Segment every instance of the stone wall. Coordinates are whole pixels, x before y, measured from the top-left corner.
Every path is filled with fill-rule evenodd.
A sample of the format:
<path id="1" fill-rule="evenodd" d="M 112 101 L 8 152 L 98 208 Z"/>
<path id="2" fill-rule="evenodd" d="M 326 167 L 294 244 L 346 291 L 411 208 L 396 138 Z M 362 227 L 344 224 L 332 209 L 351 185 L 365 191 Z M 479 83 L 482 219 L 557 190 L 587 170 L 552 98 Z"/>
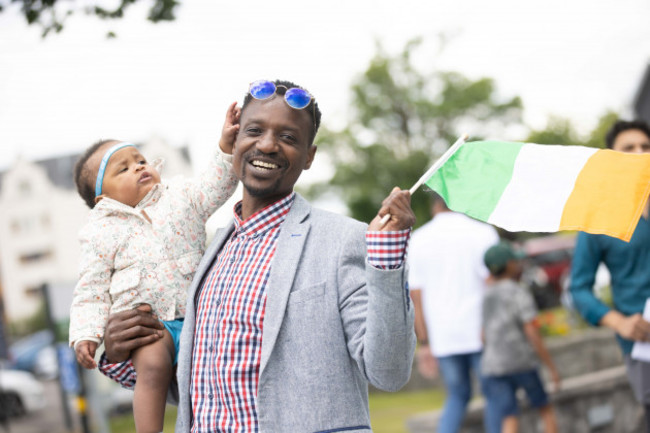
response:
<path id="1" fill-rule="evenodd" d="M 563 379 L 560 391 L 550 393 L 550 397 L 555 409 L 560 432 L 577 433 L 640 433 L 644 431 L 643 409 L 635 400 L 628 384 L 620 350 L 612 332 L 605 329 L 590 329 L 575 335 L 547 340 L 547 346 Z M 482 414 L 484 403 L 482 398 L 476 398 L 471 402 L 461 433 L 477 433 L 483 431 Z M 412 433 L 434 432 L 440 415 L 439 410 L 411 417 L 407 422 L 408 429 Z M 520 432 L 543 432 L 536 410 L 529 408 L 524 398 L 521 398 Z"/>

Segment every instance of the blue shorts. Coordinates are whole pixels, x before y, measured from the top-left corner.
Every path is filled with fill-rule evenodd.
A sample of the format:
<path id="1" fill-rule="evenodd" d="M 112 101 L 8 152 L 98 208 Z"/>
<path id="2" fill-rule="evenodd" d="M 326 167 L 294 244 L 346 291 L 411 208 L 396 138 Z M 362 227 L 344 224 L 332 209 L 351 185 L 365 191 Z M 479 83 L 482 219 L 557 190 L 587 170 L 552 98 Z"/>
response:
<path id="1" fill-rule="evenodd" d="M 486 398 L 493 402 L 494 407 L 498 407 L 502 417 L 518 415 L 519 411 L 516 398 L 516 391 L 520 388 L 524 389 L 532 407 L 539 408 L 549 405 L 548 396 L 544 388 L 537 370 L 530 370 L 524 372 L 498 376 L 484 376 L 484 393 Z"/>
<path id="2" fill-rule="evenodd" d="M 184 320 L 185 319 L 181 318 L 170 321 L 161 321 L 170 334 L 172 338 L 174 345 L 175 350 L 174 355 L 173 365 L 176 365 L 179 351 L 180 337 Z"/>

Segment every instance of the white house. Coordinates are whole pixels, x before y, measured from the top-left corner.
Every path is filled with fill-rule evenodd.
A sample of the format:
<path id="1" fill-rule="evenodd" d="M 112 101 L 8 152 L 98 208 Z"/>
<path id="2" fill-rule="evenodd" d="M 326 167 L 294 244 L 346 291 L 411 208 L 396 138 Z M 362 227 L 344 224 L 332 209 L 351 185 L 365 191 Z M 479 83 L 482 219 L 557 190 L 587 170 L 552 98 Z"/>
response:
<path id="1" fill-rule="evenodd" d="M 8 321 L 24 319 L 35 313 L 41 303 L 40 285 L 47 282 L 52 289 L 50 297 L 58 314 L 64 314 L 69 308 L 73 288 L 78 275 L 79 247 L 77 233 L 87 219 L 88 209 L 77 193 L 73 181 L 72 169 L 79 155 L 71 155 L 35 162 L 31 162 L 20 159 L 9 169 L 0 175 L 0 273 L 6 317 Z M 142 145 L 142 153 L 150 160 L 160 157 L 165 159 L 163 178 L 178 175 L 191 175 L 191 167 L 187 148 L 172 148 L 159 139 L 153 139 Z"/>

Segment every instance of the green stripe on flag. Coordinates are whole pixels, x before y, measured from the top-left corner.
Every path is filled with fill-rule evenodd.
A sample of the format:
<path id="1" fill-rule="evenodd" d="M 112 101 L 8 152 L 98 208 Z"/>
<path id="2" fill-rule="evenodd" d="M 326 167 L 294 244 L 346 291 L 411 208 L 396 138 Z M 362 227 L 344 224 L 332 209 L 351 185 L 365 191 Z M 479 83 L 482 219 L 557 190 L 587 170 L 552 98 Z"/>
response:
<path id="1" fill-rule="evenodd" d="M 504 190 L 512 178 L 515 161 L 524 143 L 518 143 L 491 141 L 467 142 L 459 148 L 439 170 L 424 183 L 442 196 L 450 209 L 467 214 L 472 217 L 486 222 L 494 210 Z"/>

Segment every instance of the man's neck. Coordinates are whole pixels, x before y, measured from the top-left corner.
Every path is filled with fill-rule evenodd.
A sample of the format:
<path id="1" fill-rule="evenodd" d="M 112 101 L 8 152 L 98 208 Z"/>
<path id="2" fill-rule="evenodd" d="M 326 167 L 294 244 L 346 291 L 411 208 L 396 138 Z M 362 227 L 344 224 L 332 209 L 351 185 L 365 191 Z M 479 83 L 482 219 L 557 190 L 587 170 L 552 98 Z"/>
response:
<path id="1" fill-rule="evenodd" d="M 261 210 L 289 196 L 291 193 L 287 195 L 281 196 L 255 197 L 250 195 L 244 190 L 241 204 L 240 217 L 242 221 L 246 221 L 250 217 Z"/>

